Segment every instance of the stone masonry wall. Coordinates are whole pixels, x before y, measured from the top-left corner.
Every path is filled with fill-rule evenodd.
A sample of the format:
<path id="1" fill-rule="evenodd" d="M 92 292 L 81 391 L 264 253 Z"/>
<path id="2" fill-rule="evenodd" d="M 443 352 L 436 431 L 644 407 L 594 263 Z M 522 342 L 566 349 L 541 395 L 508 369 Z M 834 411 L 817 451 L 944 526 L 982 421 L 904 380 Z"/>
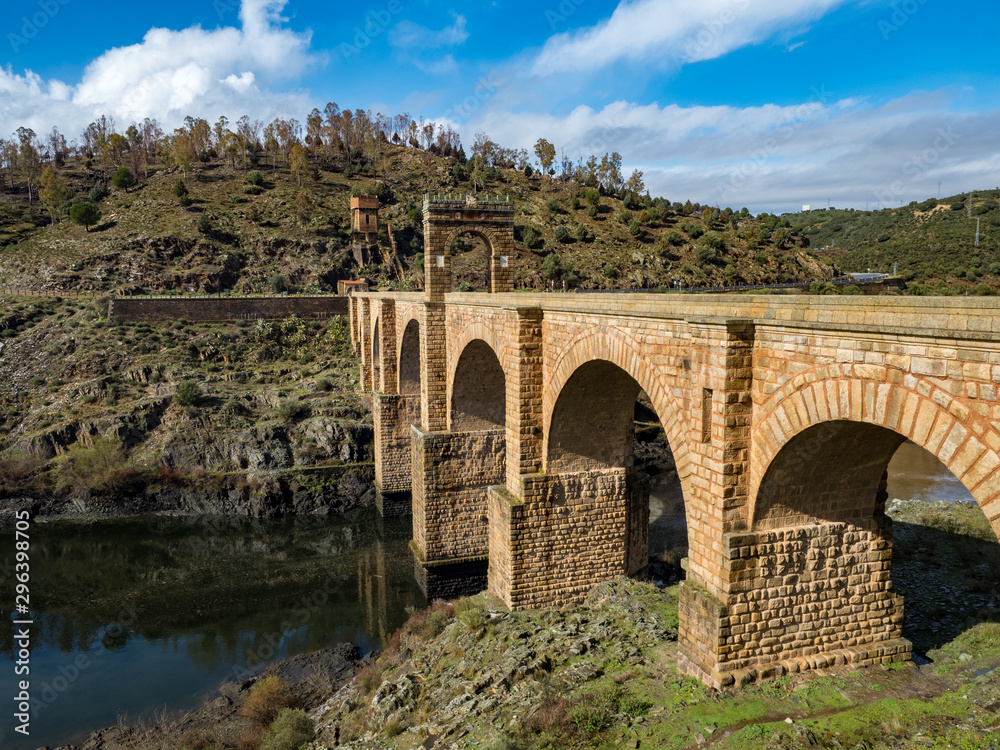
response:
<path id="1" fill-rule="evenodd" d="M 596 584 L 625 573 L 627 564 L 626 529 L 629 492 L 625 469 L 610 469 L 577 474 L 524 476 L 521 498 L 515 498 L 504 487 L 489 488 L 489 550 L 490 554 L 489 591 L 513 608 L 571 605 L 580 602 Z"/>
<path id="2" fill-rule="evenodd" d="M 312 319 L 348 315 L 348 297 L 332 296 L 289 296 L 285 297 L 236 298 L 203 298 L 193 297 L 139 298 L 115 297 L 110 300 L 108 318 L 110 322 L 152 322 L 175 321 L 182 318 L 195 322 L 217 322 L 234 320 L 275 319 L 293 316 Z"/>
<path id="3" fill-rule="evenodd" d="M 409 492 L 411 488 L 412 458 L 411 453 L 412 432 L 411 425 L 420 424 L 420 395 L 394 396 L 376 393 L 373 402 L 373 412 L 376 465 L 376 485 L 381 493 Z"/>
<path id="4" fill-rule="evenodd" d="M 900 637 L 904 601 L 894 592 L 890 579 L 891 541 L 873 518 L 863 523 L 821 523 L 777 530 L 726 535 L 722 564 L 730 581 L 727 605 L 711 602 L 711 596 L 688 585 L 682 593 L 683 649 L 681 668 L 702 677 L 708 671 L 711 684 L 723 685 L 833 664 L 885 662 L 909 658 L 910 645 Z"/>
<path id="5" fill-rule="evenodd" d="M 503 430 L 494 430 L 460 433 L 425 433 L 413 427 L 413 540 L 418 554 L 425 563 L 455 561 L 472 557 L 484 557 L 488 554 L 487 533 L 487 487 L 502 483 L 505 475 L 505 434 Z"/>

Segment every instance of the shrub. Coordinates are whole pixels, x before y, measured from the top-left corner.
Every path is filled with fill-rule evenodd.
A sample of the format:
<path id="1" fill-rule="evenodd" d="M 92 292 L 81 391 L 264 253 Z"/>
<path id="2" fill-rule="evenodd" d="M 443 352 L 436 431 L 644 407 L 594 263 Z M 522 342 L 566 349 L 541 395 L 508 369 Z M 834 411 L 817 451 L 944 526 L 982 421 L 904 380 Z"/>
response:
<path id="1" fill-rule="evenodd" d="M 186 193 L 178 197 L 178 202 L 181 207 L 188 207 L 193 204 L 193 199 Z"/>
<path id="2" fill-rule="evenodd" d="M 295 421 L 300 420 L 308 416 L 310 412 L 309 406 L 296 399 L 284 399 L 279 402 L 277 411 L 280 417 L 286 421 Z"/>
<path id="3" fill-rule="evenodd" d="M 991 287 L 984 283 L 979 283 L 975 289 L 975 293 L 980 296 L 992 296 L 996 295 L 996 291 Z"/>
<path id="4" fill-rule="evenodd" d="M 88 194 L 91 201 L 98 202 L 104 198 L 109 194 L 107 189 L 103 183 L 96 183 L 90 190 Z"/>
<path id="5" fill-rule="evenodd" d="M 476 632 L 482 628 L 487 619 L 487 613 L 481 597 L 471 597 L 458 601 L 455 605 L 455 611 L 457 620 L 470 632 Z"/>
<path id="6" fill-rule="evenodd" d="M 183 180 L 179 179 L 174 183 L 173 191 L 175 196 L 179 198 L 188 195 L 188 189 L 185 184 Z"/>
<path id="7" fill-rule="evenodd" d="M 284 710 L 294 707 L 295 702 L 291 687 L 283 682 L 276 676 L 268 676 L 258 681 L 251 690 L 249 695 L 240 710 L 241 715 L 261 726 L 267 726 L 273 723 Z"/>
<path id="8" fill-rule="evenodd" d="M 570 239 L 570 233 L 566 226 L 560 225 L 555 228 L 554 233 L 555 240 L 561 243 L 567 243 Z"/>
<path id="9" fill-rule="evenodd" d="M 55 472 L 56 492 L 67 494 L 85 488 L 98 495 L 121 495 L 137 490 L 147 478 L 143 470 L 131 463 L 125 449 L 114 437 L 98 437 L 93 439 L 91 448 L 76 442 L 58 458 Z"/>
<path id="10" fill-rule="evenodd" d="M 212 231 L 212 224 L 210 216 L 206 213 L 201 213 L 197 222 L 197 229 L 200 234 L 210 234 Z"/>
<path id="11" fill-rule="evenodd" d="M 284 708 L 269 728 L 261 746 L 261 750 L 297 750 L 306 743 L 312 742 L 315 737 L 315 726 L 313 721 L 306 712 L 300 709 Z"/>
<path id="12" fill-rule="evenodd" d="M 680 229 L 693 239 L 697 239 L 702 236 L 705 232 L 702 226 L 691 222 L 684 222 L 680 224 Z"/>
<path id="13" fill-rule="evenodd" d="M 543 240 L 533 228 L 529 227 L 523 231 L 522 240 L 525 246 L 530 249 L 538 249 L 543 245 Z"/>
<path id="14" fill-rule="evenodd" d="M 843 287 L 842 292 L 845 295 L 851 296 L 862 295 L 863 293 L 860 287 L 856 285 L 851 284 Z"/>
<path id="15" fill-rule="evenodd" d="M 129 169 L 123 166 L 116 170 L 112 178 L 112 184 L 115 188 L 127 190 L 136 184 L 135 178 Z"/>
<path id="16" fill-rule="evenodd" d="M 275 273 L 269 280 L 269 287 L 273 293 L 280 294 L 288 290 L 288 285 L 285 276 L 279 273 Z"/>
<path id="17" fill-rule="evenodd" d="M 955 202 L 950 205 L 950 209 L 953 211 L 962 211 L 965 207 L 965 202 Z"/>
<path id="18" fill-rule="evenodd" d="M 679 246 L 684 244 L 684 236 L 675 230 L 668 230 L 663 236 L 663 243 L 669 246 Z"/>
<path id="19" fill-rule="evenodd" d="M 555 253 L 550 253 L 544 260 L 542 264 L 542 273 L 545 278 L 550 279 L 556 279 L 560 276 L 562 269 L 558 255 Z"/>
<path id="20" fill-rule="evenodd" d="M 639 221 L 635 219 L 633 219 L 629 222 L 628 227 L 629 233 L 634 237 L 638 237 L 642 232 L 642 227 Z"/>
<path id="21" fill-rule="evenodd" d="M 713 231 L 709 231 L 701 237 L 700 242 L 701 245 L 717 251 L 722 251 L 725 247 L 725 241 L 721 234 Z"/>
<path id="22" fill-rule="evenodd" d="M 200 401 L 202 396 L 202 392 L 198 383 L 194 381 L 184 381 L 177 386 L 174 396 L 175 402 L 182 407 L 196 406 Z"/>
<path id="23" fill-rule="evenodd" d="M 246 182 L 250 185 L 258 187 L 262 187 L 265 183 L 264 174 L 259 170 L 250 170 L 245 177 Z"/>
<path id="24" fill-rule="evenodd" d="M 701 264 L 707 264 L 714 263 L 717 259 L 717 255 L 714 249 L 707 245 L 699 245 L 695 250 L 695 255 Z"/>
<path id="25" fill-rule="evenodd" d="M 565 209 L 561 205 L 555 197 L 549 197 L 546 202 L 546 207 L 548 211 L 554 214 L 560 214 L 565 213 Z"/>
<path id="26" fill-rule="evenodd" d="M 248 185 L 243 187 L 243 191 L 245 194 L 252 195 L 258 195 L 263 192 L 263 188 L 255 185 Z"/>

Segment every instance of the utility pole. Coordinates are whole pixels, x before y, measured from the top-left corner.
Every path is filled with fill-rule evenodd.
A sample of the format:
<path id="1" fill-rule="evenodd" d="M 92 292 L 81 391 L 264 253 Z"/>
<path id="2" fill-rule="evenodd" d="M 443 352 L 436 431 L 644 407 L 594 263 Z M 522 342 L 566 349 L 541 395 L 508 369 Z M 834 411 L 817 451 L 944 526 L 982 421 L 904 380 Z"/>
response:
<path id="1" fill-rule="evenodd" d="M 976 232 L 975 247 L 979 248 L 980 234 L 980 227 L 981 217 L 977 217 L 977 227 Z"/>

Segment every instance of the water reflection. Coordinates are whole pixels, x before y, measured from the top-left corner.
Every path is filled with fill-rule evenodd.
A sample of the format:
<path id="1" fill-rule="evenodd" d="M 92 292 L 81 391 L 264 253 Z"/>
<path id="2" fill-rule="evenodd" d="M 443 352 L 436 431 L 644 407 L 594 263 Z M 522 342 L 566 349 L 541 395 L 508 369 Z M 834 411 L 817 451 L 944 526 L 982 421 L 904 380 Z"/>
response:
<path id="1" fill-rule="evenodd" d="M 29 741 L 9 733 L 0 743 L 3 748 L 30 748 L 80 739 L 81 733 L 114 723 L 120 711 L 134 720 L 165 706 L 172 710 L 191 708 L 223 681 L 272 659 L 324 648 L 338 642 L 355 642 L 365 652 L 380 647 L 405 618 L 407 606 L 422 607 L 426 603 L 412 576 L 408 518 L 382 522 L 372 509 L 339 519 L 304 518 L 275 522 L 222 518 L 185 519 L 159 518 L 93 523 L 38 523 L 32 531 L 32 601 L 36 623 L 32 631 L 32 696 L 43 701 Z M 13 627 L 0 627 L 0 691 L 13 690 Z M 13 579 L 5 572 L 0 589 L 12 598 Z M 10 533 L 0 535 L 3 553 L 15 549 Z"/>
<path id="2" fill-rule="evenodd" d="M 927 502 L 945 501 L 950 502 L 975 502 L 971 494 L 937 457 L 914 443 L 907 441 L 901 445 L 894 455 L 888 466 L 888 488 L 889 499 L 916 500 Z"/>

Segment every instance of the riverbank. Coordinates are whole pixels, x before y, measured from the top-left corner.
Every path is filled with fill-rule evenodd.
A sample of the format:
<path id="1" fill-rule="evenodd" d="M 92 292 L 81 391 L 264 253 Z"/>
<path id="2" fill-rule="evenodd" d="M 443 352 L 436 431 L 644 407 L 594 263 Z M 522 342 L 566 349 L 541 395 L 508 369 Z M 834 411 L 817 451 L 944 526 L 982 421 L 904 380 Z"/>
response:
<path id="1" fill-rule="evenodd" d="M 203 516 L 234 516 L 262 519 L 309 515 L 341 515 L 358 508 L 371 507 L 375 504 L 374 463 L 358 463 L 329 466 L 253 472 L 199 472 L 195 476 L 179 474 L 168 477 L 157 476 L 157 480 L 121 494 L 71 493 L 59 496 L 16 496 L 0 497 L 0 528 L 12 527 L 17 511 L 28 510 L 34 520 L 53 521 L 92 521 L 153 515 Z"/>

